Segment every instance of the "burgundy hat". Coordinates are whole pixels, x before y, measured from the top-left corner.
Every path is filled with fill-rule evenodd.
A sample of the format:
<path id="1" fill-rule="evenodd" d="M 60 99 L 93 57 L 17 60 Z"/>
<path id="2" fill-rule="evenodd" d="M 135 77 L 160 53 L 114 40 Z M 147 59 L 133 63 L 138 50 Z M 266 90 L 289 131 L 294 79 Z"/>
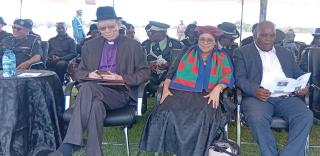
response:
<path id="1" fill-rule="evenodd" d="M 197 26 L 195 29 L 195 31 L 199 32 L 199 36 L 200 35 L 204 33 L 207 33 L 213 35 L 215 37 L 216 37 L 220 36 L 224 34 L 224 32 L 216 27 L 212 26 Z"/>

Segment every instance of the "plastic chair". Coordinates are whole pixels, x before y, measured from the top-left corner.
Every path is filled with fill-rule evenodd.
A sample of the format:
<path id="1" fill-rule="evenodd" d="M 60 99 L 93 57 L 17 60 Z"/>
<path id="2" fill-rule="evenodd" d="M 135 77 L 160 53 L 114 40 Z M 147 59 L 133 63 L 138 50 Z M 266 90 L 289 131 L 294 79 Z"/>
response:
<path id="1" fill-rule="evenodd" d="M 104 127 L 107 127 L 118 126 L 122 127 L 125 139 L 126 148 L 127 154 L 127 156 L 130 156 L 129 142 L 128 135 L 128 128 L 131 128 L 132 126 L 135 122 L 137 117 L 142 115 L 142 110 L 141 112 L 142 107 L 143 91 L 144 91 L 145 83 L 144 83 L 139 86 L 138 91 L 138 95 L 137 104 L 133 106 L 134 105 L 129 105 L 122 108 L 117 109 L 113 110 L 107 110 L 107 115 L 104 121 Z M 71 95 L 73 87 L 77 84 L 75 81 L 68 83 L 65 89 L 65 102 L 66 110 L 63 116 L 64 121 L 69 122 L 71 118 L 73 110 L 74 109 L 70 107 L 71 99 Z"/>
<path id="2" fill-rule="evenodd" d="M 245 120 L 244 121 L 244 116 L 241 112 L 240 107 L 241 109 L 242 95 L 240 90 L 237 90 L 237 119 L 236 117 L 237 123 L 237 143 L 240 147 L 241 145 L 241 124 L 247 126 Z M 288 130 L 288 122 L 285 120 L 279 117 L 273 117 L 272 119 L 271 128 L 273 129 L 284 130 Z M 305 148 L 305 156 L 308 156 L 309 154 L 309 135 L 307 138 L 307 142 Z M 308 108 L 309 108 L 309 95 L 306 95 L 305 98 L 305 102 Z"/>

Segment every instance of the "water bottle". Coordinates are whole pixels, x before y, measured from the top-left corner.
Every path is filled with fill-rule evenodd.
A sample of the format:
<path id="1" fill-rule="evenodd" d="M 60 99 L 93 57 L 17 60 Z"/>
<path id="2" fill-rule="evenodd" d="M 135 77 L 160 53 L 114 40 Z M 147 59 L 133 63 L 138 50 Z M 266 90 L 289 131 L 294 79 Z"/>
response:
<path id="1" fill-rule="evenodd" d="M 3 77 L 11 77 L 16 75 L 16 59 L 15 55 L 12 50 L 8 49 L 6 49 L 2 58 Z"/>

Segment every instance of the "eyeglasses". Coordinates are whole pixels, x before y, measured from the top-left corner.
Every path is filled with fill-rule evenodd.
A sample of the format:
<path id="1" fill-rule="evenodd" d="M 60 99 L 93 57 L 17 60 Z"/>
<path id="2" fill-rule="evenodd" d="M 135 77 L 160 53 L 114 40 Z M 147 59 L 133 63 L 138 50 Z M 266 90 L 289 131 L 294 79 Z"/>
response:
<path id="1" fill-rule="evenodd" d="M 101 31 L 106 31 L 107 29 L 110 30 L 114 30 L 116 27 L 116 25 L 105 25 L 107 26 L 98 27 L 98 30 Z"/>
<path id="2" fill-rule="evenodd" d="M 12 29 L 14 29 L 18 31 L 21 31 L 23 29 L 20 27 L 12 26 Z"/>
<path id="3" fill-rule="evenodd" d="M 215 40 L 211 38 L 199 38 L 199 42 L 203 44 L 210 44 L 215 43 Z"/>

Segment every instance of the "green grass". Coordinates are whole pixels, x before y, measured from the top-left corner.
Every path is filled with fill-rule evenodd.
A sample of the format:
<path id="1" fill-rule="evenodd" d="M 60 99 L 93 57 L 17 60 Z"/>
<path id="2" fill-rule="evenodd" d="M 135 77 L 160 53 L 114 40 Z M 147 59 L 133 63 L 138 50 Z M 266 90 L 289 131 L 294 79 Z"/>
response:
<path id="1" fill-rule="evenodd" d="M 126 154 L 124 139 L 123 133 L 120 127 L 109 127 L 104 129 L 104 140 L 103 151 L 105 156 L 125 156 Z M 129 140 L 131 156 L 136 156 L 138 152 L 138 147 L 142 130 L 143 130 L 145 122 L 151 111 L 154 105 L 154 98 L 148 98 L 148 111 L 141 117 L 139 117 L 137 121 L 129 131 Z M 253 139 L 250 132 L 249 128 L 242 126 L 242 132 L 241 141 L 244 142 L 241 146 L 242 154 L 244 156 L 259 156 L 259 150 L 258 146 Z M 320 146 L 320 125 L 314 125 L 310 137 L 310 146 Z M 286 143 L 287 137 L 287 132 L 280 132 L 274 131 L 274 134 L 277 140 L 279 150 L 280 148 L 281 150 Z M 231 122 L 228 128 L 228 132 L 229 138 L 235 141 L 236 139 L 236 123 Z M 320 148 L 310 147 L 310 156 L 320 156 Z M 73 156 L 84 156 L 84 151 L 85 150 L 81 149 L 75 152 Z M 142 151 L 140 156 L 154 156 L 155 154 L 147 152 Z M 165 156 L 172 156 L 172 154 L 165 154 Z"/>

